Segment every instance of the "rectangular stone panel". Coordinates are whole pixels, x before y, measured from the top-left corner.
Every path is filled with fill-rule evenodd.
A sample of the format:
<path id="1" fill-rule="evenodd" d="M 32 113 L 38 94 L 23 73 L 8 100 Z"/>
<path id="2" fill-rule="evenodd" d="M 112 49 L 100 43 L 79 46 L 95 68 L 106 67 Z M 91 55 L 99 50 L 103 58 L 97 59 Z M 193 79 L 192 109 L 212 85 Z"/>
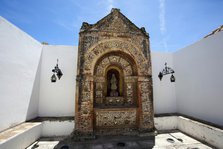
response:
<path id="1" fill-rule="evenodd" d="M 131 127 L 135 127 L 136 125 L 136 121 L 137 109 L 135 108 L 117 108 L 113 109 L 113 108 L 111 109 L 94 109 L 94 112 L 96 120 L 95 124 L 96 128 L 120 128 Z"/>

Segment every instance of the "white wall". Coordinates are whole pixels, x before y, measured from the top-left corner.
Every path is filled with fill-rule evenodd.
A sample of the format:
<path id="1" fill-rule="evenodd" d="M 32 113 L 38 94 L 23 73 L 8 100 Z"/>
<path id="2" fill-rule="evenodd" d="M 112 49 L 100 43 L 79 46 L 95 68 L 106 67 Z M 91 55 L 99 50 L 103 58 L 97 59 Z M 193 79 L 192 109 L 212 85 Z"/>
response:
<path id="1" fill-rule="evenodd" d="M 74 116 L 75 89 L 77 64 L 77 53 L 78 51 L 76 46 L 62 46 L 42 45 L 31 37 L 1 17 L 0 18 L 0 69 L 2 70 L 0 74 L 0 117 L 0 131 L 29 119 L 39 116 L 44 117 Z M 223 86 L 222 72 L 223 60 L 222 56 L 223 54 L 223 32 L 220 32 L 174 53 L 151 52 L 152 60 L 154 106 L 155 114 L 166 113 L 172 113 L 177 112 L 218 124 L 223 125 L 223 99 L 222 101 L 223 94 L 222 90 Z M 158 74 L 164 67 L 165 62 L 175 70 L 176 82 L 171 84 L 170 79 L 170 75 L 163 77 L 162 81 L 159 81 Z M 57 57 L 59 60 L 59 66 L 64 74 L 61 79 L 55 83 L 51 83 L 50 79 L 52 74 L 52 70 L 56 64 Z"/>
<path id="2" fill-rule="evenodd" d="M 71 134 L 73 132 L 74 128 L 75 125 L 74 120 L 46 120 L 47 121 L 43 121 L 42 124 L 43 125 L 42 128 L 41 136 L 44 137 L 54 137 L 63 136 L 67 136 Z"/>
<path id="3" fill-rule="evenodd" d="M 172 75 L 167 75 L 162 78 L 162 81 L 160 81 L 160 79 L 158 77 L 159 72 L 163 70 L 165 66 L 165 62 L 167 62 L 167 65 L 172 68 L 174 69 L 173 64 L 172 57 L 172 53 L 156 52 L 151 52 L 152 62 L 152 68 L 153 86 L 153 90 L 154 104 L 154 108 L 155 114 L 166 113 L 175 113 L 176 111 L 176 104 L 175 87 L 175 83 L 171 83 L 170 80 L 170 76 Z"/>
<path id="4" fill-rule="evenodd" d="M 24 124 L 23 128 L 21 127 L 16 130 L 12 131 L 11 132 L 12 135 L 14 132 L 14 135 L 2 141 L 0 141 L 0 149 L 24 149 L 28 146 L 32 144 L 34 142 L 41 137 L 42 124 L 40 123 L 35 122 L 30 125 L 28 124 L 27 126 L 24 122 L 22 125 Z"/>
<path id="5" fill-rule="evenodd" d="M 223 107 L 222 109 L 223 101 L 223 32 L 219 32 L 219 33 L 204 39 L 174 53 L 174 65 L 176 72 L 176 89 L 177 107 L 177 111 L 181 113 L 201 119 L 221 125 L 223 125 Z"/>
<path id="6" fill-rule="evenodd" d="M 39 116 L 42 117 L 49 117 L 70 116 L 74 116 L 74 107 L 76 82 L 77 58 L 77 51 L 78 53 L 77 47 L 73 46 L 59 46 L 45 45 L 43 48 L 42 58 L 41 73 L 40 84 L 39 107 Z M 55 66 L 57 61 L 57 57 L 59 60 L 59 68 L 62 70 L 63 74 L 62 78 L 58 81 L 54 83 L 51 83 L 52 70 Z"/>
<path id="7" fill-rule="evenodd" d="M 39 78 L 36 75 L 41 54 L 42 46 L 39 42 L 35 40 L 24 32 L 8 22 L 4 18 L 0 17 L 0 71 L 1 69 L 0 78 L 0 114 L 0 131 L 13 126 L 26 120 L 36 117 L 38 112 L 37 103 L 32 100 L 36 100 L 35 95 L 38 94 L 38 82 L 34 87 L 35 77 Z M 32 110 L 28 108 L 31 106 Z"/>

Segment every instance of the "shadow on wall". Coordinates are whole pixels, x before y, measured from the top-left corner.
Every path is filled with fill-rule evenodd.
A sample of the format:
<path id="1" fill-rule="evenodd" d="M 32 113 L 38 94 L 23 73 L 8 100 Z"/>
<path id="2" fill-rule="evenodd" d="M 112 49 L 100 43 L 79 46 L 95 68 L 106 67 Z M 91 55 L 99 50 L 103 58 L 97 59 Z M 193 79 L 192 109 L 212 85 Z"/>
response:
<path id="1" fill-rule="evenodd" d="M 38 112 L 39 98 L 40 82 L 40 72 L 41 68 L 42 56 L 42 52 L 39 60 L 38 67 L 36 73 L 35 78 L 32 89 L 32 93 L 31 94 L 29 103 L 27 109 L 26 117 L 26 121 L 37 117 L 38 116 Z"/>

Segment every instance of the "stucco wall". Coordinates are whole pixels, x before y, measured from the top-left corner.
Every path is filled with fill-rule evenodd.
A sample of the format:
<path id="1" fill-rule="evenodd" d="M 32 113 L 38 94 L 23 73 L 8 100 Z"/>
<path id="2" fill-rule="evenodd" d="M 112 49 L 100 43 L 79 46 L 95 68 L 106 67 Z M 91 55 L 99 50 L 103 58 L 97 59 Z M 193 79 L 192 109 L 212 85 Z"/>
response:
<path id="1" fill-rule="evenodd" d="M 71 134 L 74 129 L 75 124 L 74 121 L 75 120 L 57 120 L 53 121 L 48 120 L 44 121 L 42 123 L 42 126 L 43 124 L 42 129 L 41 135 L 42 137 L 63 136 L 67 136 Z"/>
<path id="2" fill-rule="evenodd" d="M 39 116 L 43 117 L 47 117 L 51 116 L 55 117 L 62 116 L 74 116 L 74 107 L 76 82 L 77 58 L 77 51 L 78 53 L 77 47 L 73 46 L 60 46 L 44 45 L 43 50 L 42 56 L 41 73 L 40 84 L 39 107 Z M 61 79 L 56 81 L 55 83 L 51 83 L 52 70 L 55 66 L 58 58 L 59 60 L 59 67 L 62 71 L 63 75 Z"/>
<path id="3" fill-rule="evenodd" d="M 181 113 L 201 119 L 218 124 L 223 125 L 223 107 L 222 109 L 223 101 L 223 64 L 223 31 L 216 34 L 207 38 L 201 40 L 187 47 L 180 50 L 173 55 L 174 61 L 174 65 L 176 72 L 176 89 L 177 107 L 177 111 Z"/>
<path id="4" fill-rule="evenodd" d="M 37 41 L 1 17 L 0 18 L 0 66 L 1 70 L 0 77 L 0 106 L 0 131 L 29 119 L 39 116 L 47 117 L 52 116 L 58 117 L 61 116 L 74 116 L 75 89 L 77 64 L 77 46 L 62 46 L 42 45 Z M 222 47 L 223 31 L 193 44 L 174 53 L 151 52 L 152 61 L 154 108 L 156 114 L 165 113 L 172 113 L 177 112 L 218 124 L 223 125 L 222 107 L 223 103 L 223 94 L 222 90 L 223 86 L 222 72 L 223 61 L 222 57 L 223 53 Z M 165 62 L 176 71 L 176 83 L 170 83 L 170 75 L 166 76 L 160 81 L 157 74 L 164 68 Z M 50 79 L 52 75 L 52 70 L 56 64 L 57 57 L 59 60 L 59 66 L 64 74 L 61 79 L 55 83 L 51 83 Z"/>
<path id="5" fill-rule="evenodd" d="M 172 75 L 167 75 L 163 77 L 161 81 L 160 80 L 158 77 L 159 72 L 163 70 L 165 66 L 165 62 L 167 62 L 167 65 L 173 69 L 174 69 L 173 64 L 172 53 L 156 52 L 152 52 L 152 64 L 153 90 L 154 104 L 154 108 L 155 114 L 166 113 L 175 113 L 176 111 L 176 104 L 175 87 L 175 83 L 171 83 L 170 80 L 170 76 Z"/>
<path id="6" fill-rule="evenodd" d="M 39 78 L 36 76 L 41 55 L 42 45 L 31 37 L 4 19 L 5 18 L 0 17 L 0 71 L 1 69 L 0 78 L 0 126 L 0 131 L 18 124 L 28 119 L 36 117 L 38 113 L 38 97 L 33 95 L 39 95 L 39 88 L 37 82 L 34 86 L 35 78 Z"/>

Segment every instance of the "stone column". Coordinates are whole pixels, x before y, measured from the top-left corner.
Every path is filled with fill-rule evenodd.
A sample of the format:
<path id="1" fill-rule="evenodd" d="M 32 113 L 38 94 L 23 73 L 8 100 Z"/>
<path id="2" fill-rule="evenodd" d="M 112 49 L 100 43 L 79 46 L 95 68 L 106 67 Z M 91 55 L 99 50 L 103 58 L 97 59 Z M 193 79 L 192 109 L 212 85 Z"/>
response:
<path id="1" fill-rule="evenodd" d="M 152 86 L 152 80 L 151 76 L 140 76 L 138 79 L 138 87 L 139 95 L 138 93 L 139 103 L 140 103 L 139 106 L 139 129 L 141 133 L 147 133 L 154 129 L 154 125 L 153 116 L 154 116 L 153 109 L 153 103 Z"/>
<path id="2" fill-rule="evenodd" d="M 93 129 L 93 77 L 91 76 L 84 76 L 79 82 L 80 90 L 79 88 L 78 106 L 76 111 L 77 111 L 75 122 L 76 125 L 73 137 L 74 140 L 79 139 L 77 140 L 85 139 L 94 138 Z"/>

